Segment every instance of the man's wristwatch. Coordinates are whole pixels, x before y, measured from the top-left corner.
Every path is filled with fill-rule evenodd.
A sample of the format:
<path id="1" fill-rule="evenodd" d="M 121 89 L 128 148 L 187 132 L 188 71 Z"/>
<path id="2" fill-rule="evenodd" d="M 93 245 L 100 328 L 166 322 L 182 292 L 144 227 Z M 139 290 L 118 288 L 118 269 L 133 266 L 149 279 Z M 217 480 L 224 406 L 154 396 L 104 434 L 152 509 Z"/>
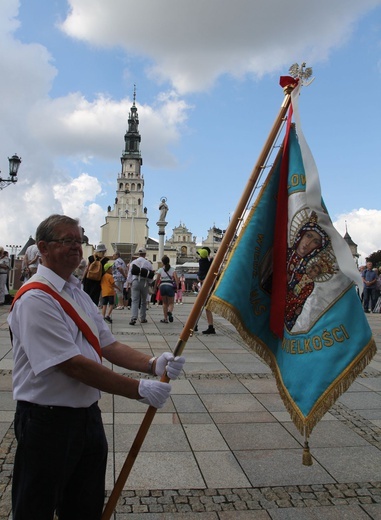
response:
<path id="1" fill-rule="evenodd" d="M 148 373 L 153 375 L 157 375 L 154 372 L 154 364 L 157 358 L 157 357 L 153 356 L 155 357 L 150 358 L 148 362 Z"/>

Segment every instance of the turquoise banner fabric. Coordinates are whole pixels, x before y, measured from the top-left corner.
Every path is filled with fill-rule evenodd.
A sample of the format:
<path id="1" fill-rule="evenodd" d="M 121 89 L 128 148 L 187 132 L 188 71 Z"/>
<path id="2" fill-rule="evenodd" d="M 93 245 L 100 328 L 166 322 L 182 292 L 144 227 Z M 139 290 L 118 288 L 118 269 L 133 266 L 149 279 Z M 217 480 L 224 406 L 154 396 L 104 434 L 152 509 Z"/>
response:
<path id="1" fill-rule="evenodd" d="M 276 223 L 276 208 L 281 160 L 279 155 L 261 190 L 235 243 L 215 290 L 208 303 L 208 308 L 230 320 L 246 342 L 270 367 L 275 375 L 280 393 L 292 419 L 300 432 L 308 435 L 320 419 L 370 361 L 377 350 L 353 280 L 343 273 L 337 260 L 337 249 L 341 256 L 347 255 L 348 246 L 343 239 L 339 240 L 322 200 L 313 207 L 308 205 L 306 191 L 309 175 L 305 168 L 296 130 L 292 126 L 289 137 L 288 190 L 288 222 Z M 273 285 L 274 271 L 280 268 L 273 254 L 275 224 L 287 226 L 287 282 L 283 338 L 277 337 L 270 329 L 270 301 L 277 296 L 277 287 Z"/>

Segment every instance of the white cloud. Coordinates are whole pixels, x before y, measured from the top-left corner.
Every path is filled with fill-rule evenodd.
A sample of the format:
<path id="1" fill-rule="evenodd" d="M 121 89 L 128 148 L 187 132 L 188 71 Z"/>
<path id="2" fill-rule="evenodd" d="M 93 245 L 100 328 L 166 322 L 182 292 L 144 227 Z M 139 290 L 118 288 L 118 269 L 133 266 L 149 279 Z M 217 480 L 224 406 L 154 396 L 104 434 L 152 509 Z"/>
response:
<path id="1" fill-rule="evenodd" d="M 381 249 L 381 210 L 359 208 L 361 209 L 355 209 L 348 213 L 339 215 L 335 220 L 334 225 L 341 235 L 344 235 L 347 229 L 349 234 L 354 242 L 358 245 L 358 252 L 361 256 L 360 259 L 360 263 L 364 263 L 367 256 Z"/>
<path id="2" fill-rule="evenodd" d="M 319 2 L 268 0 L 262 2 L 215 0 L 189 2 L 184 0 L 139 1 L 119 0 L 69 0 L 71 11 L 61 27 L 68 36 L 86 41 L 93 50 L 99 47 L 123 49 L 132 58 L 138 56 L 145 59 L 138 63 L 147 67 L 147 74 L 159 81 L 170 82 L 151 104 L 137 104 L 140 118 L 140 130 L 144 140 L 144 164 L 158 168 L 174 168 L 177 164 L 171 148 L 182 136 L 191 106 L 181 97 L 182 93 L 206 89 L 222 74 L 238 76 L 249 74 L 259 77 L 291 63 L 290 56 L 301 56 L 308 61 L 324 60 L 334 46 L 340 45 L 349 37 L 357 19 L 372 8 L 381 4 L 380 0 L 323 0 Z M 102 198 L 109 182 L 115 182 L 115 166 L 122 149 L 132 99 L 115 99 L 96 90 L 85 93 L 73 90 L 74 78 L 63 95 L 52 97 L 52 87 L 60 78 L 59 63 L 47 48 L 26 38 L 17 39 L 22 30 L 17 18 L 20 2 L 16 0 L 0 1 L 0 67 L 4 80 L 0 82 L 0 140 L 4 156 L 0 168 L 5 172 L 6 156 L 17 152 L 23 159 L 17 184 L 0 193 L 7 218 L 0 221 L 0 236 L 3 244 L 18 243 L 33 235 L 40 221 L 53 212 L 72 212 L 79 217 L 91 241 L 98 242 L 105 209 Z M 119 77 L 135 78 L 133 69 L 124 69 L 122 64 Z"/>
<path id="3" fill-rule="evenodd" d="M 3 239 L 2 243 L 6 244 L 23 245 L 29 236 L 34 237 L 38 224 L 52 213 L 66 214 L 74 218 L 78 218 L 84 228 L 91 243 L 98 243 L 100 235 L 100 227 L 104 222 L 105 210 L 93 201 L 101 191 L 101 185 L 97 178 L 82 173 L 77 177 L 50 186 L 39 179 L 24 190 L 26 184 L 21 181 L 18 185 L 7 188 L 11 199 L 12 212 L 7 215 L 6 221 L 0 219 L 0 235 Z"/>
<path id="4" fill-rule="evenodd" d="M 82 221 L 90 240 L 99 242 L 100 226 L 104 221 L 104 210 L 95 199 L 103 194 L 102 181 L 94 177 L 100 170 L 100 164 L 105 165 L 101 176 L 115 178 L 116 171 L 110 172 L 110 164 L 116 165 L 123 149 L 123 136 L 128 126 L 127 122 L 132 100 L 127 98 L 120 100 L 111 99 L 104 94 L 98 94 L 90 100 L 80 92 L 69 92 L 65 95 L 54 98 L 50 97 L 52 83 L 58 72 L 47 49 L 41 45 L 21 43 L 14 34 L 17 28 L 18 0 L 10 0 L 0 3 L 0 67 L 4 81 L 0 82 L 0 140 L 3 152 L 9 156 L 16 153 L 22 157 L 18 183 L 0 194 L 12 202 L 6 220 L 0 221 L 0 235 L 2 244 L 24 242 L 30 235 L 34 235 L 38 223 L 53 212 L 74 212 Z M 169 146 L 180 138 L 180 130 L 186 121 L 189 106 L 174 93 L 160 94 L 154 106 L 138 106 L 139 114 L 142 119 L 141 131 L 145 132 L 144 143 L 145 147 L 144 154 L 145 164 L 154 164 L 160 167 L 173 167 L 176 162 Z M 4 178 L 8 167 L 5 155 L 0 165 Z M 86 179 L 82 174 L 84 163 L 90 177 Z"/>
<path id="5" fill-rule="evenodd" d="M 360 16 L 381 3 L 376 0 L 345 0 L 310 2 L 303 0 L 266 0 L 262 1 L 240 0 L 233 2 L 229 0 L 193 0 L 163 0 L 159 2 L 124 0 L 69 0 L 71 11 L 60 27 L 70 36 L 100 47 L 122 47 L 132 55 L 137 55 L 153 60 L 149 69 L 150 76 L 158 81 L 169 81 L 181 93 L 207 89 L 222 74 L 230 74 L 237 77 L 250 73 L 258 77 L 290 65 L 290 57 L 301 56 L 308 62 L 316 63 L 327 58 L 331 50 L 345 42 L 353 29 L 353 25 Z"/>
<path id="6" fill-rule="evenodd" d="M 113 160 L 121 153 L 123 136 L 128 126 L 127 119 L 133 101 L 127 98 L 118 101 L 99 95 L 91 102 L 87 100 L 79 93 L 74 93 L 64 97 L 53 99 L 47 99 L 37 102 L 28 112 L 29 131 L 33 131 L 34 138 L 39 141 L 52 153 L 61 156 L 79 157 L 83 162 L 90 162 L 91 157 L 95 156 Z M 169 151 L 169 146 L 179 138 L 179 129 L 186 121 L 186 114 L 190 107 L 173 92 L 160 94 L 155 106 L 142 105 L 136 104 L 141 122 L 139 130 L 144 133 L 145 153 L 145 161 L 156 166 L 173 166 L 175 160 Z M 35 124 L 38 119 L 39 125 Z"/>
<path id="7" fill-rule="evenodd" d="M 74 179 L 69 183 L 58 184 L 53 187 L 53 192 L 57 201 L 59 201 L 63 211 L 61 212 L 74 218 L 78 218 L 90 242 L 94 244 L 98 243 L 100 234 L 100 226 L 104 223 L 105 211 L 100 205 L 94 202 L 96 197 L 102 190 L 100 182 L 95 178 L 83 172 L 80 176 Z"/>

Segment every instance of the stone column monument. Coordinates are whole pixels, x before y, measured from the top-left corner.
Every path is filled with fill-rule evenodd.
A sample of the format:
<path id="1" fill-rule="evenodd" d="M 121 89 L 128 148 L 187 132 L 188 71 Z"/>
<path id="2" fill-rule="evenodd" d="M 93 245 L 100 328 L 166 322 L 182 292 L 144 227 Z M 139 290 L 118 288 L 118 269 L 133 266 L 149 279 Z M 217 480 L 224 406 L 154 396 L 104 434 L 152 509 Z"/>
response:
<path id="1" fill-rule="evenodd" d="M 166 216 L 169 208 L 165 201 L 167 201 L 166 197 L 162 197 L 159 207 L 160 212 L 159 219 L 157 223 L 159 230 L 158 232 L 159 236 L 159 256 L 158 261 L 161 265 L 161 259 L 164 254 L 164 244 L 165 228 L 167 224 L 166 220 Z"/>

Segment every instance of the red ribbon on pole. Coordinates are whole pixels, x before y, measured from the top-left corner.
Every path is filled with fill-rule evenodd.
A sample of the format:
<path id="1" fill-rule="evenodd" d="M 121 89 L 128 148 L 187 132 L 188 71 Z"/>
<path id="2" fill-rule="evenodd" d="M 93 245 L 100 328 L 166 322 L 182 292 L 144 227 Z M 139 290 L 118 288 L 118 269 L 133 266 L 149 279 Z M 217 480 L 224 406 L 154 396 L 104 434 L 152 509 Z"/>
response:
<path id="1" fill-rule="evenodd" d="M 286 300 L 287 284 L 287 239 L 288 217 L 288 180 L 289 158 L 289 136 L 293 110 L 291 104 L 290 106 L 287 121 L 286 132 L 283 144 L 283 153 L 281 161 L 281 165 L 277 201 L 273 249 L 273 273 L 271 303 L 270 316 L 270 328 L 278 337 L 282 339 L 284 334 L 284 321 Z M 280 77 L 280 84 L 283 88 L 298 82 L 298 79 L 286 76 Z"/>

